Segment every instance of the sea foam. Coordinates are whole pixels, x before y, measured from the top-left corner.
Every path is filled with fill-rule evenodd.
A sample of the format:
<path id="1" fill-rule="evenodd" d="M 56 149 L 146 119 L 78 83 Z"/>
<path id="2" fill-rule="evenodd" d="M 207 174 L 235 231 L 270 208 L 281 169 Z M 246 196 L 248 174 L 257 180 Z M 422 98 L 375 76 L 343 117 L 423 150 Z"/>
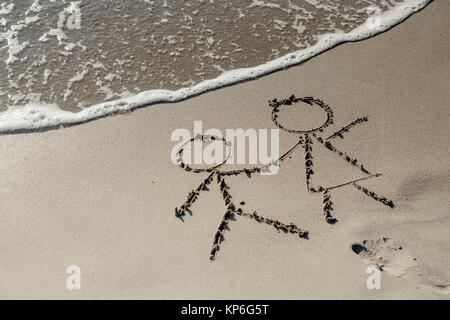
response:
<path id="1" fill-rule="evenodd" d="M 381 13 L 375 18 L 371 17 L 365 22 L 349 32 L 339 32 L 320 35 L 317 42 L 313 45 L 301 50 L 295 51 L 255 67 L 237 69 L 224 72 L 219 76 L 213 79 L 206 80 L 192 86 L 174 90 L 152 90 L 140 92 L 139 94 L 116 100 L 93 105 L 85 108 L 78 112 L 64 111 L 54 104 L 40 104 L 32 103 L 21 106 L 11 106 L 5 111 L 0 113 L 0 133 L 22 132 L 56 128 L 63 126 L 78 124 L 118 113 L 131 111 L 138 108 L 162 102 L 177 102 L 217 88 L 256 78 L 275 71 L 303 62 L 341 43 L 362 40 L 383 32 L 403 21 L 411 15 L 425 7 L 431 0 L 410 0 L 399 4 L 387 11 Z M 1 10 L 11 9 L 5 7 Z"/>

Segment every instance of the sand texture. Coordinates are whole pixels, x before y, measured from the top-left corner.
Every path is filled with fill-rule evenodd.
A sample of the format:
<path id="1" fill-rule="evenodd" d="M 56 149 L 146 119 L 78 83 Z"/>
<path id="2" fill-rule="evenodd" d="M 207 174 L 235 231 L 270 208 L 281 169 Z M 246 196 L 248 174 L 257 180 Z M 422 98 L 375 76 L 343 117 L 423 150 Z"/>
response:
<path id="1" fill-rule="evenodd" d="M 369 40 L 341 45 L 320 55 L 301 65 L 251 81 L 213 91 L 179 103 L 154 105 L 125 115 L 119 115 L 68 128 L 28 134 L 4 135 L 0 140 L 2 159 L 0 187 L 0 298 L 52 298 L 71 299 L 114 298 L 193 299 L 236 298 L 275 299 L 448 299 L 450 290 L 450 129 L 450 71 L 449 1 L 434 1 L 425 9 L 391 30 Z M 205 128 L 275 128 L 268 100 L 289 98 L 293 94 L 297 97 L 315 97 L 333 110 L 333 121 L 321 132 L 301 134 L 280 131 L 280 152 L 288 151 L 302 135 L 303 142 L 285 158 L 279 172 L 271 177 L 256 173 L 223 176 L 204 172 L 186 172 L 171 162 L 170 153 L 175 143 L 169 140 L 175 128 L 193 129 L 194 120 L 202 120 Z M 279 107 L 278 120 L 287 126 L 318 127 L 325 119 L 303 117 L 301 109 Z M 66 267 L 73 264 L 81 267 L 81 290 L 68 290 Z M 368 264 L 381 268 L 381 290 L 369 290 L 366 286 Z M 186 200 L 189 204 L 180 220 L 174 213 Z M 335 186 L 353 180 L 357 181 L 327 191 L 317 186 Z M 383 174 L 363 180 L 358 179 L 379 173 Z"/>

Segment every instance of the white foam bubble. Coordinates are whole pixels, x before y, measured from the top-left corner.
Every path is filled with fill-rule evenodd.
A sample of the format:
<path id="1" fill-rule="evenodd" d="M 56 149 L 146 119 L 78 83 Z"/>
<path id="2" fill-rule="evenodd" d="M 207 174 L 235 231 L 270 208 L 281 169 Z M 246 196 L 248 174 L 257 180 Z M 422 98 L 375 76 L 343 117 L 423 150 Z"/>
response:
<path id="1" fill-rule="evenodd" d="M 55 105 L 48 105 L 30 104 L 22 106 L 14 106 L 5 111 L 0 113 L 0 133 L 27 130 L 33 130 L 50 127 L 56 127 L 66 124 L 76 124 L 124 111 L 130 111 L 136 108 L 160 102 L 176 102 L 202 93 L 211 90 L 242 81 L 255 78 L 274 71 L 303 62 L 340 43 L 365 39 L 384 31 L 403 21 L 410 15 L 426 6 L 431 0 L 410 0 L 399 4 L 387 11 L 380 14 L 375 25 L 371 19 L 349 32 L 345 32 L 321 35 L 316 44 L 310 47 L 290 53 L 276 59 L 252 68 L 243 68 L 225 72 L 218 77 L 201 82 L 195 85 L 174 91 L 166 90 L 151 90 L 142 92 L 136 95 L 111 102 L 106 102 L 88 107 L 78 112 L 63 111 Z M 255 0 L 253 5 L 265 5 L 262 1 Z"/>

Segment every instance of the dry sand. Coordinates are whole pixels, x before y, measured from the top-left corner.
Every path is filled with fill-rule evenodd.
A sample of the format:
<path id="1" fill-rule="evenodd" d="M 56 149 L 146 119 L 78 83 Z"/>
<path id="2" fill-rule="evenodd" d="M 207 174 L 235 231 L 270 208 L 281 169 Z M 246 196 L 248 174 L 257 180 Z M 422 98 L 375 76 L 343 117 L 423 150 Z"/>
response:
<path id="1" fill-rule="evenodd" d="M 408 299 L 429 298 L 448 299 L 450 279 L 450 199 L 449 100 L 450 2 L 434 1 L 424 10 L 388 32 L 362 42 L 345 44 L 298 66 L 252 81 L 205 94 L 180 103 L 156 105 L 122 116 L 110 117 L 75 127 L 39 133 L 2 136 L 0 240 L 0 298 L 207 298 L 256 298 L 279 299 L 317 298 Z M 267 100 L 275 97 L 285 98 L 294 93 L 298 96 L 314 96 L 332 105 L 336 122 L 327 134 L 362 116 L 369 116 L 369 121 L 352 129 L 344 140 L 336 139 L 335 145 L 361 160 L 369 168 L 384 175 L 361 184 L 393 200 L 397 206 L 393 209 L 373 200 L 351 186 L 333 191 L 334 215 L 339 221 L 335 226 L 323 222 L 321 196 L 306 192 L 302 149 L 293 155 L 275 176 L 227 177 L 234 202 L 247 201 L 243 209 L 297 224 L 310 232 L 309 240 L 278 232 L 272 227 L 238 216 L 232 223 L 214 263 L 208 259 L 212 238 L 225 209 L 216 184 L 202 194 L 183 223 L 174 217 L 174 208 L 184 201 L 188 192 L 207 176 L 186 172 L 172 164 L 170 134 L 176 128 L 192 129 L 194 120 L 203 120 L 203 128 L 273 128 Z M 330 152 L 318 152 L 315 156 L 318 183 L 323 179 L 342 181 L 360 174 Z M 384 265 L 379 290 L 368 290 L 366 268 L 374 259 Z M 68 290 L 66 269 L 71 263 L 81 267 L 81 290 Z M 287 150 L 298 138 L 281 132 L 281 150 Z M 358 256 L 351 248 L 356 243 L 368 248 Z"/>

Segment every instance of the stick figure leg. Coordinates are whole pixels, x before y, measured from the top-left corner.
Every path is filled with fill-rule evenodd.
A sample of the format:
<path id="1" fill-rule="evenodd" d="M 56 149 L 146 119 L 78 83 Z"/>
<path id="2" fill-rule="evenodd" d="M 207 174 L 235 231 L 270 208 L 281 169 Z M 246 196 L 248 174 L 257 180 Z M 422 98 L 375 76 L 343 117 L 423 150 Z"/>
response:
<path id="1" fill-rule="evenodd" d="M 289 232 L 294 234 L 298 234 L 300 238 L 301 237 L 307 238 L 308 233 L 309 232 L 305 230 L 300 228 L 293 223 L 292 222 L 288 224 L 283 223 L 275 219 L 265 217 L 261 215 L 260 215 L 255 211 L 252 213 L 243 212 L 240 208 L 236 210 L 236 214 L 241 215 L 239 216 L 247 217 L 251 219 L 253 219 L 259 223 L 265 223 L 269 225 L 272 225 L 275 229 L 284 231 L 285 232 Z"/>
<path id="2" fill-rule="evenodd" d="M 214 237 L 213 242 L 211 249 L 210 256 L 210 260 L 214 260 L 216 254 L 219 249 L 220 251 L 220 244 L 223 240 L 223 235 L 235 213 L 236 209 L 231 199 L 231 196 L 228 191 L 226 183 L 224 179 L 219 172 L 217 175 L 217 182 L 219 186 L 221 193 L 225 203 L 226 209 L 224 216 L 222 218 Z"/>
<path id="3" fill-rule="evenodd" d="M 311 138 L 307 133 L 305 136 L 305 143 L 304 147 L 305 155 L 305 168 L 307 191 L 314 193 L 321 192 L 323 197 L 323 214 L 326 222 L 333 224 L 338 221 L 331 215 L 330 211 L 332 210 L 332 206 L 331 197 L 329 193 L 329 190 L 321 186 L 316 187 L 312 186 L 312 176 L 314 172 L 312 168 L 313 168 L 312 143 L 313 143 Z"/>
<path id="4" fill-rule="evenodd" d="M 245 212 L 240 208 L 236 208 L 231 199 L 232 197 L 227 189 L 227 185 L 223 177 L 227 173 L 217 173 L 217 180 L 226 208 L 225 213 L 214 236 L 210 254 L 210 259 L 214 261 L 216 253 L 220 250 L 220 245 L 223 240 L 223 235 L 234 215 L 237 215 L 250 218 L 260 223 L 265 223 L 272 226 L 278 230 L 280 230 L 294 234 L 298 234 L 300 237 L 307 238 L 309 232 L 292 223 L 286 224 L 279 221 L 278 220 L 265 217 L 254 212 L 250 214 Z"/>
<path id="5" fill-rule="evenodd" d="M 337 219 L 332 216 L 330 212 L 332 210 L 332 206 L 331 197 L 328 189 L 326 189 L 322 192 L 323 198 L 323 202 L 322 200 L 323 206 L 323 212 L 325 220 L 328 223 L 333 224 L 337 222 Z"/>

